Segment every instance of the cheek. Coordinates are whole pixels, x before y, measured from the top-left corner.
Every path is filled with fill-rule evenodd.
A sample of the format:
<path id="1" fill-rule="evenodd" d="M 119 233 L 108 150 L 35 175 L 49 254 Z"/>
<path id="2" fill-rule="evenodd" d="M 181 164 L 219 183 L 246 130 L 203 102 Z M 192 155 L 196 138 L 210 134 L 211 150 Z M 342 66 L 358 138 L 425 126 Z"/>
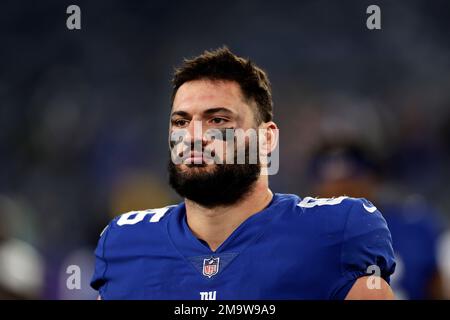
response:
<path id="1" fill-rule="evenodd" d="M 175 146 L 174 151 L 175 151 L 177 155 L 181 156 L 185 156 L 184 155 L 185 148 L 184 148 L 182 143 L 179 143 Z"/>
<path id="2" fill-rule="evenodd" d="M 169 132 L 169 145 L 170 149 L 177 148 L 184 145 L 188 142 L 190 137 L 188 131 L 185 129 L 174 129 Z"/>
<path id="3" fill-rule="evenodd" d="M 223 140 L 217 139 L 212 140 L 209 145 L 206 149 L 211 151 L 211 153 L 214 152 L 214 157 L 222 159 L 224 159 L 227 146 L 227 143 Z"/>
<path id="4" fill-rule="evenodd" d="M 208 156 L 213 156 L 214 160 L 215 160 L 216 164 L 231 164 L 235 163 L 235 159 L 237 154 L 238 154 L 238 150 L 242 150 L 245 154 L 245 143 L 237 144 L 236 145 L 236 141 L 227 142 L 222 140 L 213 140 L 207 149 Z"/>

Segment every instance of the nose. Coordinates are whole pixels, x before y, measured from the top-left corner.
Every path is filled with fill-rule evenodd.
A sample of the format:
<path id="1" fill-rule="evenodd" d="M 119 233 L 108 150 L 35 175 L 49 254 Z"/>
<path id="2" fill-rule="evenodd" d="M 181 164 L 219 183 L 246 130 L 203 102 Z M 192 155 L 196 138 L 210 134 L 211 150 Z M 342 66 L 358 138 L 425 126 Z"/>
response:
<path id="1" fill-rule="evenodd" d="M 207 140 L 205 138 L 203 125 L 202 121 L 196 120 L 190 122 L 187 128 L 187 135 L 183 141 L 185 145 L 189 145 L 191 148 L 193 147 L 197 149 L 201 146 L 202 147 L 203 147 L 207 144 Z"/>

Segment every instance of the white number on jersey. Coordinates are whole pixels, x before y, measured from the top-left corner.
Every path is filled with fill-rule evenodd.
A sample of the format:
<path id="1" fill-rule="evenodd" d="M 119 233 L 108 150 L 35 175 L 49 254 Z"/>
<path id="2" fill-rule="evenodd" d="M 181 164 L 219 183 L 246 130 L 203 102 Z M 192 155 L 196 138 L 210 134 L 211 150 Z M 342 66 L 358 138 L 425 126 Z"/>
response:
<path id="1" fill-rule="evenodd" d="M 133 225 L 142 221 L 146 216 L 150 214 L 151 215 L 150 222 L 158 222 L 172 206 L 167 206 L 167 207 L 142 211 L 133 211 L 128 213 L 122 214 L 118 221 L 117 220 L 117 225 L 121 226 L 126 225 Z"/>
<path id="2" fill-rule="evenodd" d="M 311 208 L 316 206 L 331 205 L 336 205 L 341 203 L 344 199 L 349 198 L 346 196 L 339 196 L 341 197 L 333 198 L 319 198 L 305 197 L 302 201 L 297 204 L 297 206 L 307 208 Z"/>

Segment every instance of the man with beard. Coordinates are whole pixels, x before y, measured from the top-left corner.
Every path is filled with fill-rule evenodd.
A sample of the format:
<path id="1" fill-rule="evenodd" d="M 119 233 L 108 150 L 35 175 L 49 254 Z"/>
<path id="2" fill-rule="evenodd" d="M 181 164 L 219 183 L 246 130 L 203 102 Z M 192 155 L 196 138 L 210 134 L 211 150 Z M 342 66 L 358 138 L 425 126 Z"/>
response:
<path id="1" fill-rule="evenodd" d="M 191 300 L 270 299 L 387 299 L 394 298 L 387 282 L 395 267 L 389 230 L 380 212 L 368 200 L 345 197 L 321 199 L 274 193 L 269 188 L 267 168 L 273 164 L 264 160 L 277 150 L 277 125 L 273 122 L 271 88 L 266 73 L 250 61 L 237 56 L 224 47 L 185 61 L 174 75 L 169 137 L 171 156 L 169 162 L 170 185 L 185 199 L 180 204 L 163 208 L 126 213 L 113 220 L 102 233 L 96 252 L 96 268 L 91 284 L 99 293 L 101 299 L 187 299 Z M 243 131 L 258 136 L 257 161 L 250 134 L 240 139 L 237 133 Z M 238 158 L 243 149 L 245 153 L 243 164 Z"/>

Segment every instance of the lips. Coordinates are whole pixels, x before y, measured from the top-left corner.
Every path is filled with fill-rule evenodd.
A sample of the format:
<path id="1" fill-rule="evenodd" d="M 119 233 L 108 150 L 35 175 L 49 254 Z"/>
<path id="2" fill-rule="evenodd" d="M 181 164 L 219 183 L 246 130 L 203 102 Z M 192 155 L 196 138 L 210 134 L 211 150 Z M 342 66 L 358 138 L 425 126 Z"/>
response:
<path id="1" fill-rule="evenodd" d="M 188 155 L 188 157 L 193 158 L 202 158 L 203 156 L 203 152 L 193 151 L 194 152 L 190 152 Z"/>
<path id="2" fill-rule="evenodd" d="M 186 163 L 195 164 L 200 164 L 204 163 L 203 154 L 202 152 L 198 152 L 194 151 L 189 154 L 188 155 L 186 159 Z"/>
<path id="3" fill-rule="evenodd" d="M 181 158 L 183 158 L 183 163 L 188 164 L 205 164 L 207 160 L 212 159 L 210 160 L 214 160 L 215 153 L 213 151 L 209 153 L 204 151 L 205 152 L 194 151 L 188 152 L 190 151 L 185 151 L 185 155 Z"/>
<path id="4" fill-rule="evenodd" d="M 192 151 L 185 154 L 183 162 L 186 164 L 200 164 L 204 163 L 204 159 L 203 152 L 196 151 Z"/>

